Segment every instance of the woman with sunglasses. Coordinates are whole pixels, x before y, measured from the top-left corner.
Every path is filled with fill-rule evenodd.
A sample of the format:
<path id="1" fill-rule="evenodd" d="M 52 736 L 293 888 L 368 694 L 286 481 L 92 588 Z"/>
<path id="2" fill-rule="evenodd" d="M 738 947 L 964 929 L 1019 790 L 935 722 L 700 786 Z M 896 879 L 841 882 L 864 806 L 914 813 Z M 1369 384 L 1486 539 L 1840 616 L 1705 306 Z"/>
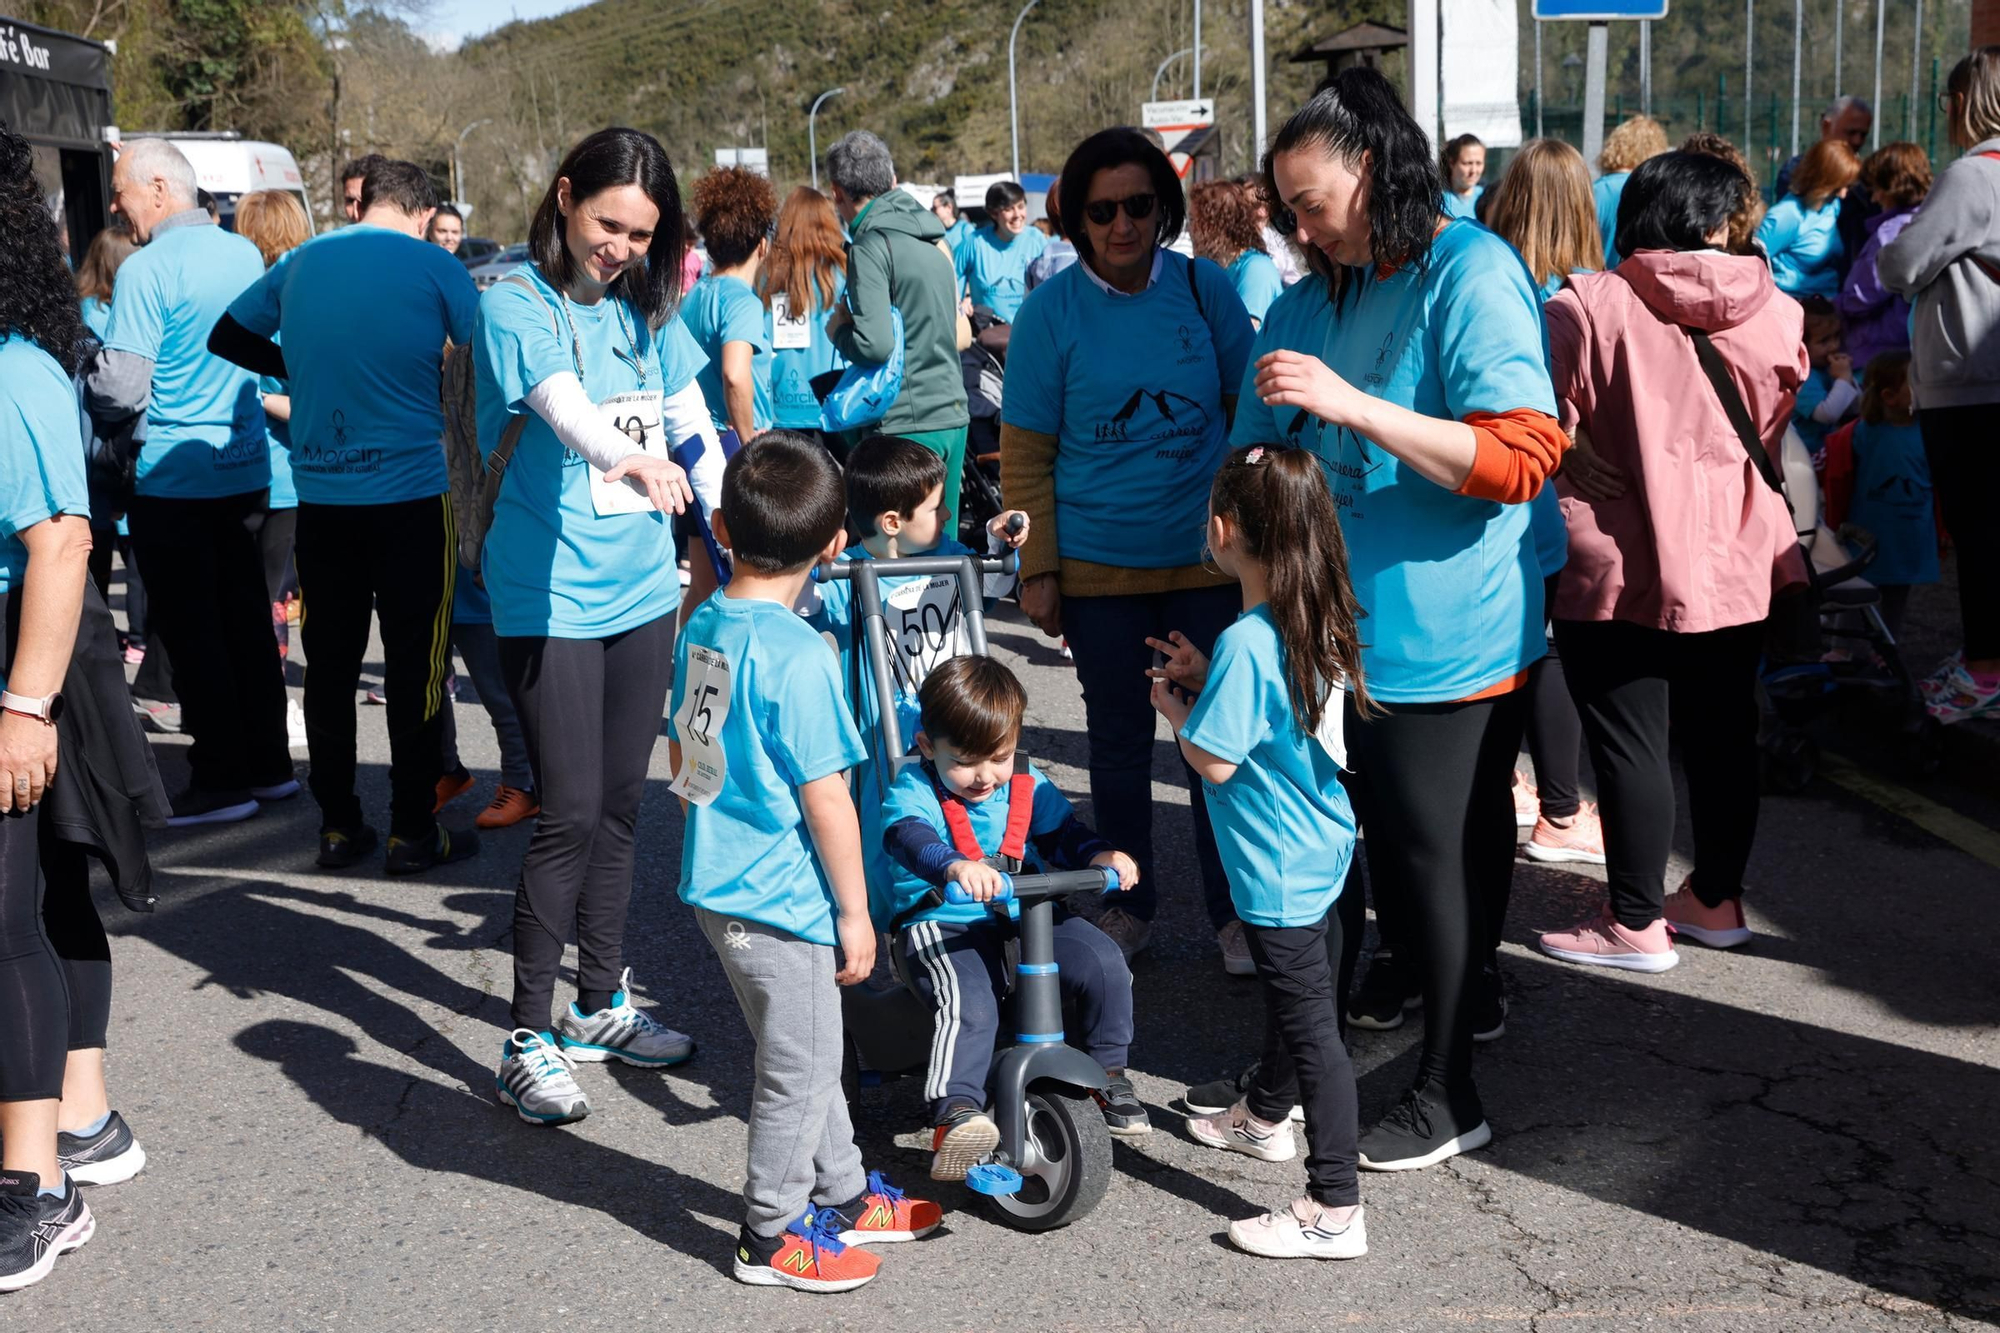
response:
<path id="1" fill-rule="evenodd" d="M 1387 712 L 1345 715 L 1353 801 L 1367 835 L 1368 867 L 1384 944 L 1369 984 L 1420 993 L 1427 1021 L 1416 1083 L 1361 1142 L 1361 1165 L 1378 1170 L 1422 1168 L 1491 1139 L 1470 1069 L 1476 1013 L 1483 1038 L 1501 1034 L 1499 976 L 1481 971 L 1488 923 L 1503 918 L 1517 835 L 1509 786 L 1523 721 L 1529 667 L 1544 654 L 1543 585 L 1528 506 L 1565 448 L 1544 354 L 1540 295 L 1521 260 L 1499 237 L 1465 219 L 1447 219 L 1429 143 L 1386 78 L 1366 68 L 1331 77 L 1278 133 L 1264 162 L 1271 197 L 1294 214 L 1296 234 L 1317 276 L 1288 289 L 1268 310 L 1233 429 L 1236 444 L 1282 441 L 1316 450 L 1333 480 L 1363 622 L 1368 687 Z"/>
<path id="2" fill-rule="evenodd" d="M 1156 723 L 1143 682 L 1152 655 L 1147 642 L 1179 631 L 1205 654 L 1241 607 L 1232 580 L 1202 562 L 1208 487 L 1227 450 L 1225 437 L 1254 336 L 1248 315 L 1222 268 L 1168 251 L 1187 219 L 1181 184 L 1165 154 L 1137 131 L 1119 127 L 1094 134 L 1072 152 L 1058 183 L 1062 227 L 1081 259 L 1031 291 L 1017 317 L 1010 345 L 1002 419 L 1002 485 L 1009 502 L 1033 519 L 1022 555 L 1022 609 L 1050 637 L 1067 637 L 1082 686 L 1089 739 L 1090 788 L 1101 831 L 1140 863 L 1141 881 L 1098 921 L 1129 957 L 1147 944 L 1156 906 L 1152 840 L 1152 760 Z M 1232 975 L 1254 973 L 1207 820 L 1201 786 L 1190 776 L 1194 837 L 1207 909 Z"/>

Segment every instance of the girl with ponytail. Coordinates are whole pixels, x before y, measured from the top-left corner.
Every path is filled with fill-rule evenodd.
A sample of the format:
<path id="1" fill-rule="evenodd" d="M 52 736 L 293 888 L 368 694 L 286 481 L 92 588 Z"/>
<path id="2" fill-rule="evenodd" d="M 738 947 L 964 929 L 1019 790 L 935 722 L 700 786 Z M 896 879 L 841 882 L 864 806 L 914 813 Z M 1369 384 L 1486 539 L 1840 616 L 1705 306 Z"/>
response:
<path id="1" fill-rule="evenodd" d="M 1228 1236 L 1240 1249 L 1268 1257 L 1357 1258 L 1367 1250 L 1359 1197 L 1356 1087 L 1341 1031 L 1332 958 L 1342 954 L 1343 921 L 1336 908 L 1353 854 L 1357 829 L 1342 783 L 1344 691 L 1361 716 L 1371 711 L 1362 675 L 1359 609 L 1348 580 L 1346 552 L 1325 470 L 1309 451 L 1256 444 L 1229 454 L 1211 486 L 1207 539 L 1217 567 L 1241 583 L 1243 612 L 1219 637 L 1208 660 L 1179 631 L 1151 644 L 1167 658 L 1153 674 L 1152 702 L 1173 728 L 1186 761 L 1201 778 L 1218 849 L 1265 998 L 1267 1019 L 1262 1060 L 1233 1106 L 1188 1121 L 1195 1139 L 1209 1146 L 1281 1162 L 1297 1156 L 1290 1108 L 1304 1107 L 1307 1193 L 1281 1210 L 1230 1224 Z"/>

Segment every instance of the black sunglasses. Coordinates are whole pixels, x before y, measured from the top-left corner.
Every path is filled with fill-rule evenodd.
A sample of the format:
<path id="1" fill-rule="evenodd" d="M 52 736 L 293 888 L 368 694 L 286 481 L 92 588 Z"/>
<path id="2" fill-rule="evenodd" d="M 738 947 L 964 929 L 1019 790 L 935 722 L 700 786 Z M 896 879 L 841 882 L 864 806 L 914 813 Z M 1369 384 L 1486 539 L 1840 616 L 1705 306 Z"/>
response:
<path id="1" fill-rule="evenodd" d="M 1157 203 L 1157 195 L 1150 193 L 1139 193 L 1120 200 L 1097 200 L 1087 203 L 1084 207 L 1085 216 L 1092 222 L 1101 226 L 1113 223 L 1121 206 L 1129 218 L 1135 221 L 1141 221 L 1151 216 Z"/>

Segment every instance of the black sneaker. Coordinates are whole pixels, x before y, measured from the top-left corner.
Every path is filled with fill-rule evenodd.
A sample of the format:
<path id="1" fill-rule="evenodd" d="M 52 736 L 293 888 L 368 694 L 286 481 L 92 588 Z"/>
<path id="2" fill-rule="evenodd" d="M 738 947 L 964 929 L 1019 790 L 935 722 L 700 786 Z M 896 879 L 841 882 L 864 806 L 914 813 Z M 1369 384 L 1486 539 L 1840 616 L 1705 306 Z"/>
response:
<path id="1" fill-rule="evenodd" d="M 73 1180 L 62 1199 L 40 1194 L 39 1176 L 31 1172 L 0 1171 L 0 1291 L 13 1291 L 35 1284 L 48 1275 L 57 1257 L 86 1243 L 94 1233 L 95 1221 Z"/>
<path id="2" fill-rule="evenodd" d="M 1221 1079 L 1187 1089 L 1182 1098 L 1182 1106 L 1190 1116 L 1208 1116 L 1220 1114 L 1244 1098 L 1260 1067 L 1261 1061 L 1254 1061 L 1234 1079 Z M 1295 1104 L 1290 1111 L 1290 1121 L 1303 1124 L 1303 1108 Z"/>
<path id="3" fill-rule="evenodd" d="M 1409 1089 L 1397 1106 L 1361 1137 L 1359 1144 L 1359 1164 L 1362 1169 L 1376 1171 L 1418 1170 L 1459 1154 L 1485 1146 L 1493 1138 L 1475 1090 L 1468 1085 L 1453 1095 L 1432 1082 Z"/>
<path id="4" fill-rule="evenodd" d="M 478 835 L 470 830 L 449 830 L 440 825 L 436 827 L 433 839 L 427 843 L 399 838 L 393 835 L 389 838 L 385 869 L 388 874 L 397 875 L 423 873 L 436 867 L 469 859 L 477 854 L 479 847 Z"/>
<path id="5" fill-rule="evenodd" d="M 373 828 L 364 824 L 351 829 L 327 828 L 322 830 L 319 836 L 319 849 L 316 861 L 318 867 L 337 870 L 350 868 L 373 852 L 378 844 L 378 835 Z"/>
<path id="6" fill-rule="evenodd" d="M 1151 1127 L 1146 1109 L 1139 1100 L 1130 1079 L 1123 1073 L 1107 1076 L 1106 1087 L 1092 1094 L 1102 1112 L 1110 1133 L 1116 1137 L 1136 1137 L 1150 1133 Z"/>
<path id="7" fill-rule="evenodd" d="M 1394 954 L 1384 950 L 1375 954 L 1362 983 L 1349 1000 L 1346 1017 L 1350 1026 L 1377 1031 L 1389 1031 L 1403 1026 L 1405 1011 L 1421 1007 L 1421 988 L 1409 970 L 1400 964 Z"/>
<path id="8" fill-rule="evenodd" d="M 1483 968 L 1474 995 L 1474 1016 L 1472 1040 L 1477 1043 L 1491 1042 L 1505 1035 L 1508 1003 L 1501 975 L 1497 968 L 1489 965 Z"/>
<path id="9" fill-rule="evenodd" d="M 168 827 L 181 827 L 238 822 L 254 816 L 260 808 L 257 800 L 245 789 L 209 790 L 190 786 L 172 799 Z"/>
<path id="10" fill-rule="evenodd" d="M 59 1164 L 72 1181 L 79 1184 L 106 1185 L 124 1182 L 139 1173 L 146 1165 L 146 1154 L 115 1109 L 100 1130 L 88 1137 L 59 1131 L 57 1146 Z"/>

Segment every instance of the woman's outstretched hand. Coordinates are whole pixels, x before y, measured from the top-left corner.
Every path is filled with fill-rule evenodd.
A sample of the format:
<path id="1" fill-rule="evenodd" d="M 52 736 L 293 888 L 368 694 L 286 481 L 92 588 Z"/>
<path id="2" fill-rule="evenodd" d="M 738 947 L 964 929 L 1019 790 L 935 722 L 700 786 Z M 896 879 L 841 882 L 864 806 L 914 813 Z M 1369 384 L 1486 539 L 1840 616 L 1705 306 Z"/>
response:
<path id="1" fill-rule="evenodd" d="M 1300 407 L 1328 424 L 1353 426 L 1368 397 L 1323 363 L 1319 358 L 1290 350 L 1276 350 L 1258 359 L 1255 387 L 1261 401 L 1271 407 Z"/>

